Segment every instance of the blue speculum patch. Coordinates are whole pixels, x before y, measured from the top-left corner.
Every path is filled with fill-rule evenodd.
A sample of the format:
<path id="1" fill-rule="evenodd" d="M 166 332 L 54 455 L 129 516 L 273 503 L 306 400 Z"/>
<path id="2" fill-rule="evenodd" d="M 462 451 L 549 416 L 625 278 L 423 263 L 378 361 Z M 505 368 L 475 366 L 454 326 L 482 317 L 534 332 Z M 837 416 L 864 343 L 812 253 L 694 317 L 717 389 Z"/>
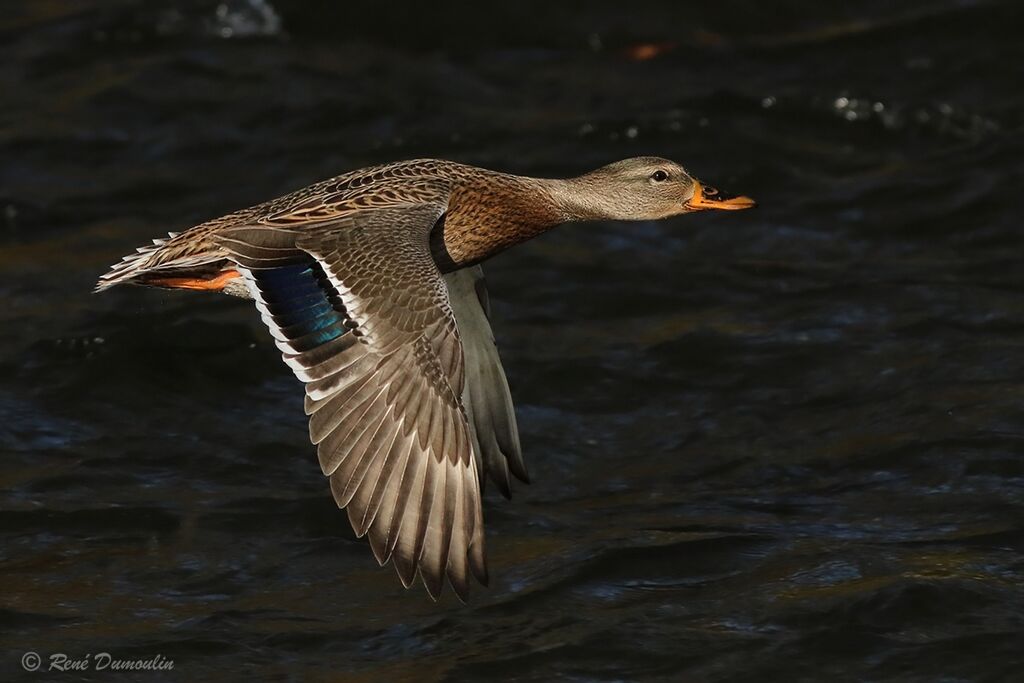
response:
<path id="1" fill-rule="evenodd" d="M 256 270 L 252 273 L 270 313 L 285 335 L 291 340 L 303 340 L 303 346 L 315 346 L 326 343 L 343 335 L 347 330 L 344 325 L 345 315 L 334 308 L 324 287 L 326 279 L 322 277 L 322 272 L 316 264 L 301 264 L 293 266 L 262 270 Z"/>

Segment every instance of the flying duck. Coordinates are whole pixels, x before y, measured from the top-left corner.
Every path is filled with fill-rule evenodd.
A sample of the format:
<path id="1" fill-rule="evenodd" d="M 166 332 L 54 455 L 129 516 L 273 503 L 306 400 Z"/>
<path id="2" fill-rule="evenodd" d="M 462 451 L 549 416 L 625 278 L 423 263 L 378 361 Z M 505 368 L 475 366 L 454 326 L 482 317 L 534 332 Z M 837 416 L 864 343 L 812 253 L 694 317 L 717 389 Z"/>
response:
<path id="1" fill-rule="evenodd" d="M 571 179 L 543 179 L 511 175 L 444 160 L 420 159 L 361 168 L 154 241 L 112 267 L 97 283 L 97 292 L 119 284 L 215 291 L 252 299 L 288 366 L 304 385 L 310 436 L 338 507 L 345 508 L 356 535 L 366 537 L 380 565 L 392 560 L 406 588 L 419 576 L 432 598 L 440 596 L 446 577 L 460 600 L 467 597 L 472 577 L 487 585 L 481 493 L 485 476 L 508 498 L 512 476 L 528 483 L 510 392 L 489 325 L 489 305 L 480 262 L 563 223 L 593 220 L 654 220 L 705 209 L 736 210 L 755 206 L 750 197 L 728 197 L 694 179 L 680 165 L 660 157 L 639 157 L 620 161 Z"/>

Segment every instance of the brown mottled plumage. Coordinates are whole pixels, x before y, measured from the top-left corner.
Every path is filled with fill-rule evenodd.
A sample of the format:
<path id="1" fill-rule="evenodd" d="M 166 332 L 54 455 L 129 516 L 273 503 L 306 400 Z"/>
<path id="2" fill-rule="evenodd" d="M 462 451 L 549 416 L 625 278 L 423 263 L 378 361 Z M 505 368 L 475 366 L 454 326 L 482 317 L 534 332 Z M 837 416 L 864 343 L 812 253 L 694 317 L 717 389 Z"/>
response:
<path id="1" fill-rule="evenodd" d="M 100 278 L 97 291 L 124 283 L 173 288 L 214 290 L 253 299 L 289 367 L 305 385 L 311 437 L 335 499 L 359 536 L 366 535 L 381 565 L 392 559 L 406 587 L 419 575 L 433 598 L 440 594 L 446 576 L 460 599 L 468 595 L 470 574 L 487 583 L 480 495 L 483 476 L 489 476 L 507 497 L 512 476 L 527 481 L 510 394 L 488 322 L 489 309 L 479 262 L 563 222 L 595 219 L 650 220 L 707 208 L 740 209 L 754 205 L 747 197 L 727 198 L 695 181 L 677 164 L 651 156 L 620 161 L 577 178 L 555 180 L 520 177 L 441 160 L 404 161 L 352 171 L 271 201 L 218 218 L 140 248 Z"/>

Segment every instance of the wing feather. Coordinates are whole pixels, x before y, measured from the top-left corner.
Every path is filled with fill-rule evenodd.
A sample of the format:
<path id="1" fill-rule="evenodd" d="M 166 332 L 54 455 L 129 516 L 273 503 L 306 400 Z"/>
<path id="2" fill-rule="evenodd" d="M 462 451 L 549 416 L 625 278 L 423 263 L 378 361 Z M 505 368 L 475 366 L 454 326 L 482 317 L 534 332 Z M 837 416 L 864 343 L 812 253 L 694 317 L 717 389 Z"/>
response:
<path id="1" fill-rule="evenodd" d="M 522 455 L 514 409 L 506 377 L 497 351 L 487 315 L 489 308 L 482 268 L 477 266 L 445 274 L 453 313 L 458 324 L 462 342 L 466 377 L 463 401 L 473 427 L 474 452 L 480 457 L 482 470 L 507 498 L 511 495 L 511 474 L 528 483 L 529 477 Z"/>
<path id="2" fill-rule="evenodd" d="M 446 578 L 461 599 L 469 592 L 469 575 L 486 578 L 476 445 L 464 404 L 467 378 L 459 324 L 449 302 L 448 286 L 430 256 L 428 233 L 445 209 L 443 200 L 347 213 L 328 222 L 304 225 L 293 216 L 279 219 L 288 225 L 233 226 L 219 242 L 242 270 L 263 319 L 296 376 L 306 383 L 305 411 L 309 415 L 310 435 L 337 504 L 345 509 L 357 536 L 366 535 L 379 563 L 393 561 L 403 585 L 408 587 L 418 574 L 432 597 L 440 595 Z"/>

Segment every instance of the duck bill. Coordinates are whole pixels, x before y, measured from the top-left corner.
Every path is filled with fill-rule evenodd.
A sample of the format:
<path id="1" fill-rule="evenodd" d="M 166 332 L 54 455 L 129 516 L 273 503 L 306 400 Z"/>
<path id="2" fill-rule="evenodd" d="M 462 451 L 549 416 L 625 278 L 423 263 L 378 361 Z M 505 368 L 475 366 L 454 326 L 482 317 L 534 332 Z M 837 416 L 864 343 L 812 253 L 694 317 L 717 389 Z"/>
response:
<path id="1" fill-rule="evenodd" d="M 699 181 L 694 181 L 694 195 L 686 204 L 687 208 L 693 211 L 713 209 L 718 210 L 739 210 L 748 209 L 756 206 L 755 200 L 745 196 L 733 196 L 727 195 L 712 187 L 702 185 Z"/>

